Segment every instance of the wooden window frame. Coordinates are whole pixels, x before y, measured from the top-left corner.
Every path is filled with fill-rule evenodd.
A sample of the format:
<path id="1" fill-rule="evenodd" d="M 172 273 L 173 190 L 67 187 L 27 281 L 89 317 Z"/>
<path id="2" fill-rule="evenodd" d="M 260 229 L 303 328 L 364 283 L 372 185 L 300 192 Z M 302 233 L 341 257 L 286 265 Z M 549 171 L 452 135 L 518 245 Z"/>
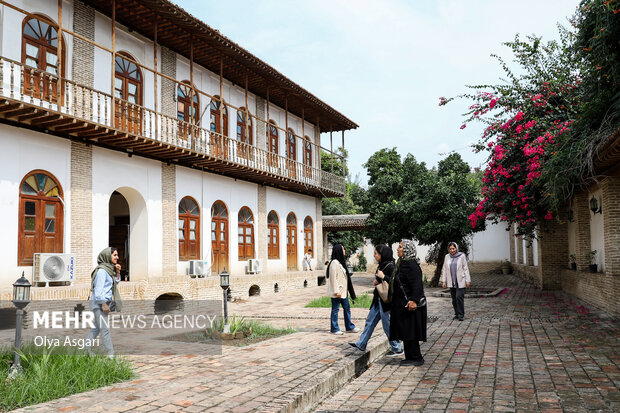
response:
<path id="1" fill-rule="evenodd" d="M 190 130 L 191 126 L 200 126 L 200 99 L 195 87 L 191 85 L 189 81 L 184 80 L 177 87 L 177 119 L 179 121 L 179 137 L 186 140 L 191 136 Z M 194 107 L 193 125 L 191 121 L 190 108 Z M 183 104 L 183 109 L 182 114 L 184 119 L 180 118 L 181 111 L 179 109 L 179 105 Z M 190 94 L 193 95 L 193 103 L 190 99 Z M 185 92 L 194 91 L 194 94 L 188 93 Z"/>
<path id="2" fill-rule="evenodd" d="M 268 219 L 267 217 L 268 225 L 268 259 L 280 259 L 279 234 L 279 223 L 280 219 L 276 211 L 273 210 L 268 213 Z M 273 213 L 276 219 L 276 223 L 270 222 L 269 216 Z M 275 243 L 271 241 L 275 239 Z"/>
<path id="3" fill-rule="evenodd" d="M 212 274 L 217 274 L 223 270 L 229 263 L 230 253 L 230 236 L 229 232 L 230 218 L 230 214 L 227 206 L 222 200 L 216 200 L 211 207 L 211 238 L 212 270 Z M 217 235 L 222 233 L 219 225 L 215 225 L 216 229 L 214 230 L 213 222 L 218 223 L 224 223 L 224 230 L 225 246 L 226 250 L 223 255 L 227 258 L 225 259 L 226 263 L 223 267 L 218 269 L 215 260 L 214 242 L 219 245 L 222 241 L 216 235 L 216 241 L 213 240 L 213 233 Z M 213 215 L 214 208 L 217 204 L 221 204 L 226 213 L 226 217 L 216 216 Z"/>
<path id="4" fill-rule="evenodd" d="M 245 206 L 239 210 L 238 217 L 238 228 L 242 230 L 242 234 L 237 233 L 237 238 L 241 235 L 243 236 L 243 242 L 239 244 L 239 240 L 237 239 L 238 243 L 238 260 L 247 260 L 255 258 L 255 247 L 254 224 L 254 217 L 252 212 L 250 208 Z M 252 222 L 250 223 L 246 221 L 241 222 L 241 211 L 248 210 Z M 246 243 L 246 238 L 249 234 L 251 238 L 251 243 Z"/>
<path id="5" fill-rule="evenodd" d="M 35 230 L 32 232 L 34 240 L 34 249 L 33 253 L 62 253 L 64 248 L 64 206 L 61 200 L 63 199 L 63 191 L 58 179 L 48 171 L 36 169 L 27 173 L 19 184 L 19 192 L 18 257 L 18 266 L 28 266 L 33 265 L 33 256 L 26 256 L 25 245 L 26 241 L 25 220 L 25 206 L 26 202 L 35 202 Z M 41 174 L 45 175 L 55 183 L 58 190 L 58 196 L 50 197 L 46 196 L 40 191 L 35 195 L 22 194 L 21 189 L 27 179 L 31 176 L 36 174 Z M 44 248 L 43 243 L 45 236 L 45 223 L 46 219 L 45 212 L 45 205 L 50 204 L 55 205 L 54 228 L 55 228 L 54 245 L 50 248 Z"/>
<path id="6" fill-rule="evenodd" d="M 196 205 L 198 213 L 197 215 L 192 215 L 188 210 L 185 214 L 178 211 L 178 219 L 177 223 L 178 225 L 182 219 L 184 222 L 184 227 L 182 228 L 178 228 L 179 232 L 182 229 L 184 230 L 184 237 L 183 241 L 179 236 L 179 261 L 199 260 L 201 256 L 200 241 L 200 205 L 192 196 L 185 196 L 180 200 L 178 207 L 180 210 L 181 203 L 187 199 L 191 200 Z M 196 236 L 194 246 L 189 245 L 190 243 L 190 222 L 192 221 L 196 222 L 195 227 Z M 184 243 L 185 254 L 181 254 L 182 247 L 181 243 Z M 196 251 L 192 251 L 193 248 Z"/>
<path id="7" fill-rule="evenodd" d="M 124 129 L 133 133 L 141 133 L 142 129 L 142 107 L 144 88 L 143 89 L 144 78 L 140 66 L 135 63 L 136 59 L 127 52 L 121 51 L 116 53 L 115 57 L 114 72 L 114 90 L 112 91 L 115 101 L 115 128 Z M 120 72 L 117 70 L 116 59 L 120 58 L 135 65 L 140 79 L 137 80 L 129 75 L 129 72 Z M 129 84 L 136 85 L 136 103 L 129 102 Z M 120 98 L 116 98 L 116 79 L 121 80 Z M 137 113 L 133 113 L 135 109 Z"/>

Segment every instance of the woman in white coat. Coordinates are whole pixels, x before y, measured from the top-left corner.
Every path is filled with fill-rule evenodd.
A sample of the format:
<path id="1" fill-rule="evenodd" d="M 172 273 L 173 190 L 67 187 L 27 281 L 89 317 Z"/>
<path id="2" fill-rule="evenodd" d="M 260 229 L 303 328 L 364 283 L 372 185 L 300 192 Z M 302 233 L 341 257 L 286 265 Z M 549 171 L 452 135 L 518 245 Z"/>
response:
<path id="1" fill-rule="evenodd" d="M 450 242 L 448 245 L 449 254 L 446 255 L 442 270 L 441 281 L 444 288 L 450 288 L 452 303 L 455 315 L 453 319 L 463 321 L 464 317 L 464 299 L 465 289 L 470 287 L 471 281 L 466 255 L 458 250 L 458 245 L 454 242 Z"/>
<path id="2" fill-rule="evenodd" d="M 345 327 L 347 332 L 355 333 L 360 331 L 351 320 L 351 314 L 348 296 L 350 295 L 352 302 L 356 298 L 352 283 L 347 268 L 345 258 L 345 248 L 340 244 L 335 244 L 332 249 L 332 256 L 326 271 L 327 283 L 327 292 L 331 299 L 332 308 L 330 320 L 330 330 L 332 334 L 341 335 L 343 334 L 338 325 L 338 316 L 339 308 L 342 304 L 344 315 L 344 319 Z"/>

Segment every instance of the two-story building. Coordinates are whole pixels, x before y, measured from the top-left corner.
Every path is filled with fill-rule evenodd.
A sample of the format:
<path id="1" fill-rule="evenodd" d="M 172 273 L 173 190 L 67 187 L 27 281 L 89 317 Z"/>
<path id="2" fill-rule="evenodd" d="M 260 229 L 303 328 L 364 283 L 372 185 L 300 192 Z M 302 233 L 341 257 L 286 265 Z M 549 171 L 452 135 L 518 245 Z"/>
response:
<path id="1" fill-rule="evenodd" d="M 334 155 L 332 133 L 346 131 L 358 125 L 214 29 L 167 0 L 0 0 L 0 213 L 4 218 L 0 248 L 0 291 L 7 291 L 22 272 L 36 280 L 40 267 L 33 259 L 37 253 L 72 254 L 75 258 L 71 267 L 73 287 L 55 287 L 56 291 L 88 287 L 98 253 L 107 246 L 117 247 L 130 281 L 124 288 L 136 296 L 148 297 L 157 284 L 160 292 L 193 296 L 203 286 L 214 284 L 213 277 L 191 279 L 188 274 L 190 260 L 204 261 L 206 275 L 218 274 L 225 268 L 234 276 L 246 276 L 249 260 L 259 264 L 262 274 L 248 276 L 282 283 L 308 281 L 302 267 L 303 254 L 311 250 L 313 269 L 322 264 L 321 197 L 343 196 L 346 185 L 341 171 L 321 171 L 321 151 Z M 43 298 L 52 287 L 34 291 Z M 321 133 L 329 143 L 329 148 L 321 148 Z"/>

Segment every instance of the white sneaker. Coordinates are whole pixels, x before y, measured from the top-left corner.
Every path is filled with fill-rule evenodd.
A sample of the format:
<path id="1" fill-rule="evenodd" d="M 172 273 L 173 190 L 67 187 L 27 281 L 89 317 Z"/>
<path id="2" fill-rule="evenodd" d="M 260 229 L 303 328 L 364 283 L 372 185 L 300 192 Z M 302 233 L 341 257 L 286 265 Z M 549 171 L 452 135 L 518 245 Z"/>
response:
<path id="1" fill-rule="evenodd" d="M 341 335 L 345 334 L 341 331 L 339 330 L 335 332 L 331 332 L 331 334 L 337 335 Z"/>
<path id="2" fill-rule="evenodd" d="M 347 333 L 356 333 L 360 332 L 360 328 L 356 327 L 355 328 L 351 330 L 347 330 Z"/>

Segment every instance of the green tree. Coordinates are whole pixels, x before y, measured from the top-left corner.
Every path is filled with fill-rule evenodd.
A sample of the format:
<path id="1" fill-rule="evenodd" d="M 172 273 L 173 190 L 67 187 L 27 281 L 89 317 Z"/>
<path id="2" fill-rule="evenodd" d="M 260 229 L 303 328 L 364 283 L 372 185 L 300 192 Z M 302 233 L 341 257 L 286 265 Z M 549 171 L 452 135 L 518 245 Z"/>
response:
<path id="1" fill-rule="evenodd" d="M 373 154 L 365 165 L 369 176 L 369 185 L 366 198 L 366 208 L 370 214 L 368 235 L 374 243 L 392 243 L 404 238 L 413 238 L 422 244 L 434 246 L 435 255 L 427 257 L 427 261 L 436 263 L 437 267 L 430 285 L 437 285 L 448 241 L 458 242 L 462 250 L 467 251 L 467 236 L 481 228 L 474 229 L 470 226 L 468 217 L 474 209 L 479 197 L 479 175 L 470 172 L 469 166 L 464 162 L 459 154 L 452 154 L 438 163 L 438 169 L 429 170 L 424 163 L 418 163 L 412 155 L 408 154 L 402 162 L 395 149 L 383 149 Z"/>

